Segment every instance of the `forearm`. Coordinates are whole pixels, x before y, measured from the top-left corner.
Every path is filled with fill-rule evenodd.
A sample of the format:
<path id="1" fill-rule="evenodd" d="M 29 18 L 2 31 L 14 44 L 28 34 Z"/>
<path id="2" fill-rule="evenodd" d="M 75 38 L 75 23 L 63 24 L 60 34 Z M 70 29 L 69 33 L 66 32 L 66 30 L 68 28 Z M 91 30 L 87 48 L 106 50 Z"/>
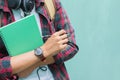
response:
<path id="1" fill-rule="evenodd" d="M 33 70 L 40 66 L 51 64 L 53 64 L 55 62 L 53 57 L 50 57 L 46 58 L 47 59 L 43 62 L 35 63 L 37 64 L 33 65 L 25 70 L 21 72 L 18 73 L 18 75 L 20 78 L 28 76 Z"/>
<path id="2" fill-rule="evenodd" d="M 11 61 L 12 70 L 12 74 L 15 74 L 19 72 L 23 71 L 29 67 L 39 62 L 40 62 L 39 58 L 34 55 L 34 51 L 32 51 L 30 52 L 16 56 L 12 57 L 11 58 L 10 63 Z"/>
<path id="3" fill-rule="evenodd" d="M 52 57 L 51 59 L 50 56 L 54 56 L 55 55 L 62 50 L 67 46 L 68 39 L 66 33 L 66 31 L 62 30 L 60 31 L 59 31 L 55 33 L 49 38 L 48 39 L 41 48 L 43 52 L 43 56 L 48 59 L 47 60 L 45 63 L 41 63 L 41 61 L 40 56 L 39 58 L 36 54 L 35 56 L 34 50 L 20 55 L 11 57 L 8 56 L 8 57 L 1 58 L 0 61 L 0 68 L 1 66 L 0 71 L 1 69 L 0 75 L 4 75 L 1 73 L 4 73 L 5 78 L 6 76 L 9 77 L 13 74 L 15 74 L 23 71 L 38 63 L 40 64 L 38 65 L 43 65 L 47 64 L 54 63 L 54 59 Z M 1 56 L 3 55 L 1 54 L 0 54 Z M 36 67 L 38 66 L 37 64 Z M 48 56 L 49 58 L 47 58 Z"/>
<path id="4" fill-rule="evenodd" d="M 55 56 L 53 57 L 47 57 L 45 61 L 43 62 L 35 63 L 37 64 L 33 65 L 25 70 L 19 73 L 18 74 L 19 77 L 22 78 L 27 76 L 35 69 L 40 66 L 51 64 L 56 63 L 56 64 L 60 64 L 69 59 L 73 57 L 77 52 L 77 51 L 76 47 L 67 46 L 69 47 L 69 51 L 68 49 L 64 51 L 63 51 Z M 68 51 L 68 52 L 67 53 L 67 51 Z M 61 57 L 61 55 L 62 55 L 62 56 Z"/>
<path id="5" fill-rule="evenodd" d="M 29 67 L 39 62 L 41 62 L 39 58 L 34 55 L 34 51 L 30 51 L 32 52 L 29 52 L 16 56 L 13 57 L 7 56 L 0 59 L 0 76 L 4 74 L 4 77 L 3 78 L 7 77 L 11 77 L 12 74 L 15 74 L 19 72 L 23 71 Z M 2 54 L 1 52 L 0 54 Z"/>

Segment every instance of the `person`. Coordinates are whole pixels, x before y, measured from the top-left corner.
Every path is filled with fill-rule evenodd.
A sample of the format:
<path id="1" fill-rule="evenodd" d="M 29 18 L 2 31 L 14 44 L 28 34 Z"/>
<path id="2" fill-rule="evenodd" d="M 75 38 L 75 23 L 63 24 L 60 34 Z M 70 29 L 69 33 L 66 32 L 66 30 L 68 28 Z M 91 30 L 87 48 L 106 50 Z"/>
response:
<path id="1" fill-rule="evenodd" d="M 17 79 L 24 80 L 69 80 L 69 76 L 66 69 L 64 62 L 72 58 L 78 52 L 78 48 L 76 44 L 74 32 L 74 30 L 70 23 L 70 22 L 66 13 L 62 6 L 60 1 L 58 0 L 54 0 L 56 8 L 55 7 L 56 13 L 55 11 L 54 19 L 51 19 L 47 13 L 46 8 L 44 8 L 44 0 L 34 0 L 35 2 L 35 6 L 32 14 L 35 14 L 39 25 L 40 28 L 41 26 L 41 32 L 42 36 L 51 35 L 48 37 L 43 38 L 44 42 L 44 44 L 38 48 L 38 50 L 41 50 L 42 57 L 37 56 L 35 53 L 37 53 L 37 48 L 36 50 L 33 50 L 17 56 L 9 56 L 6 49 L 5 48 L 4 44 L 1 42 L 0 43 L 0 80 L 19 80 Z M 18 10 L 15 10 L 8 7 L 8 1 L 10 0 L 0 0 L 0 26 L 3 27 L 6 25 L 11 23 L 23 17 L 19 16 L 21 15 L 22 11 Z M 34 76 L 36 76 L 35 73 L 37 74 L 37 77 Z M 16 0 L 12 1 L 15 2 Z M 67 35 L 68 33 L 69 35 L 69 36 Z M 27 1 L 29 0 L 25 0 Z M 20 15 L 19 13 L 20 11 Z"/>

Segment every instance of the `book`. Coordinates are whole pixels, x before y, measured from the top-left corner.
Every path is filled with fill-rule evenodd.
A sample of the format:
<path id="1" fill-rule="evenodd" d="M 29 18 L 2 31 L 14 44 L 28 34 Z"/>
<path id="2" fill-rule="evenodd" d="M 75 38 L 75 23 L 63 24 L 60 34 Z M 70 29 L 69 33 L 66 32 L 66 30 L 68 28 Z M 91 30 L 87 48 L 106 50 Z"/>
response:
<path id="1" fill-rule="evenodd" d="M 39 30 L 39 26 L 38 25 L 34 15 L 29 15 L 31 16 L 28 16 L 16 21 L 16 22 L 11 23 L 5 26 L 0 28 L 0 36 L 5 46 L 7 51 L 10 56 L 14 56 L 25 53 L 26 52 L 33 50 L 43 45 L 43 40 Z"/>

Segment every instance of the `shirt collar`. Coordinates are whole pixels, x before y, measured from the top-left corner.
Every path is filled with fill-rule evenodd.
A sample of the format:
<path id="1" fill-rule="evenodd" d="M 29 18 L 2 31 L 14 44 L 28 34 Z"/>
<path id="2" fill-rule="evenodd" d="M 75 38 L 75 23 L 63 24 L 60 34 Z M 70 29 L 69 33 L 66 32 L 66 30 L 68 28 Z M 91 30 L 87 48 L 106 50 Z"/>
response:
<path id="1" fill-rule="evenodd" d="M 9 11 L 7 0 L 0 0 L 0 9 L 4 11 L 5 12 L 10 12 L 10 9 Z"/>

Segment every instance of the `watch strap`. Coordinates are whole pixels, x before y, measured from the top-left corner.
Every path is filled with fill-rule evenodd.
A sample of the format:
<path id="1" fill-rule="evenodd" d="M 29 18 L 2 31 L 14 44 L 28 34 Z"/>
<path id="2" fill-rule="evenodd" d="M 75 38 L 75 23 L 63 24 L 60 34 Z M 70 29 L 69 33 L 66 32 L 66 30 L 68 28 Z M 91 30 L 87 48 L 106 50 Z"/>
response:
<path id="1" fill-rule="evenodd" d="M 36 50 L 35 48 L 35 55 L 42 61 L 44 61 L 46 59 L 44 55 L 43 56 L 43 52 L 41 48 L 37 48 Z M 41 51 L 41 55 L 40 53 Z"/>
<path id="2" fill-rule="evenodd" d="M 46 59 L 42 53 L 41 55 L 38 56 L 42 62 L 43 61 Z"/>

